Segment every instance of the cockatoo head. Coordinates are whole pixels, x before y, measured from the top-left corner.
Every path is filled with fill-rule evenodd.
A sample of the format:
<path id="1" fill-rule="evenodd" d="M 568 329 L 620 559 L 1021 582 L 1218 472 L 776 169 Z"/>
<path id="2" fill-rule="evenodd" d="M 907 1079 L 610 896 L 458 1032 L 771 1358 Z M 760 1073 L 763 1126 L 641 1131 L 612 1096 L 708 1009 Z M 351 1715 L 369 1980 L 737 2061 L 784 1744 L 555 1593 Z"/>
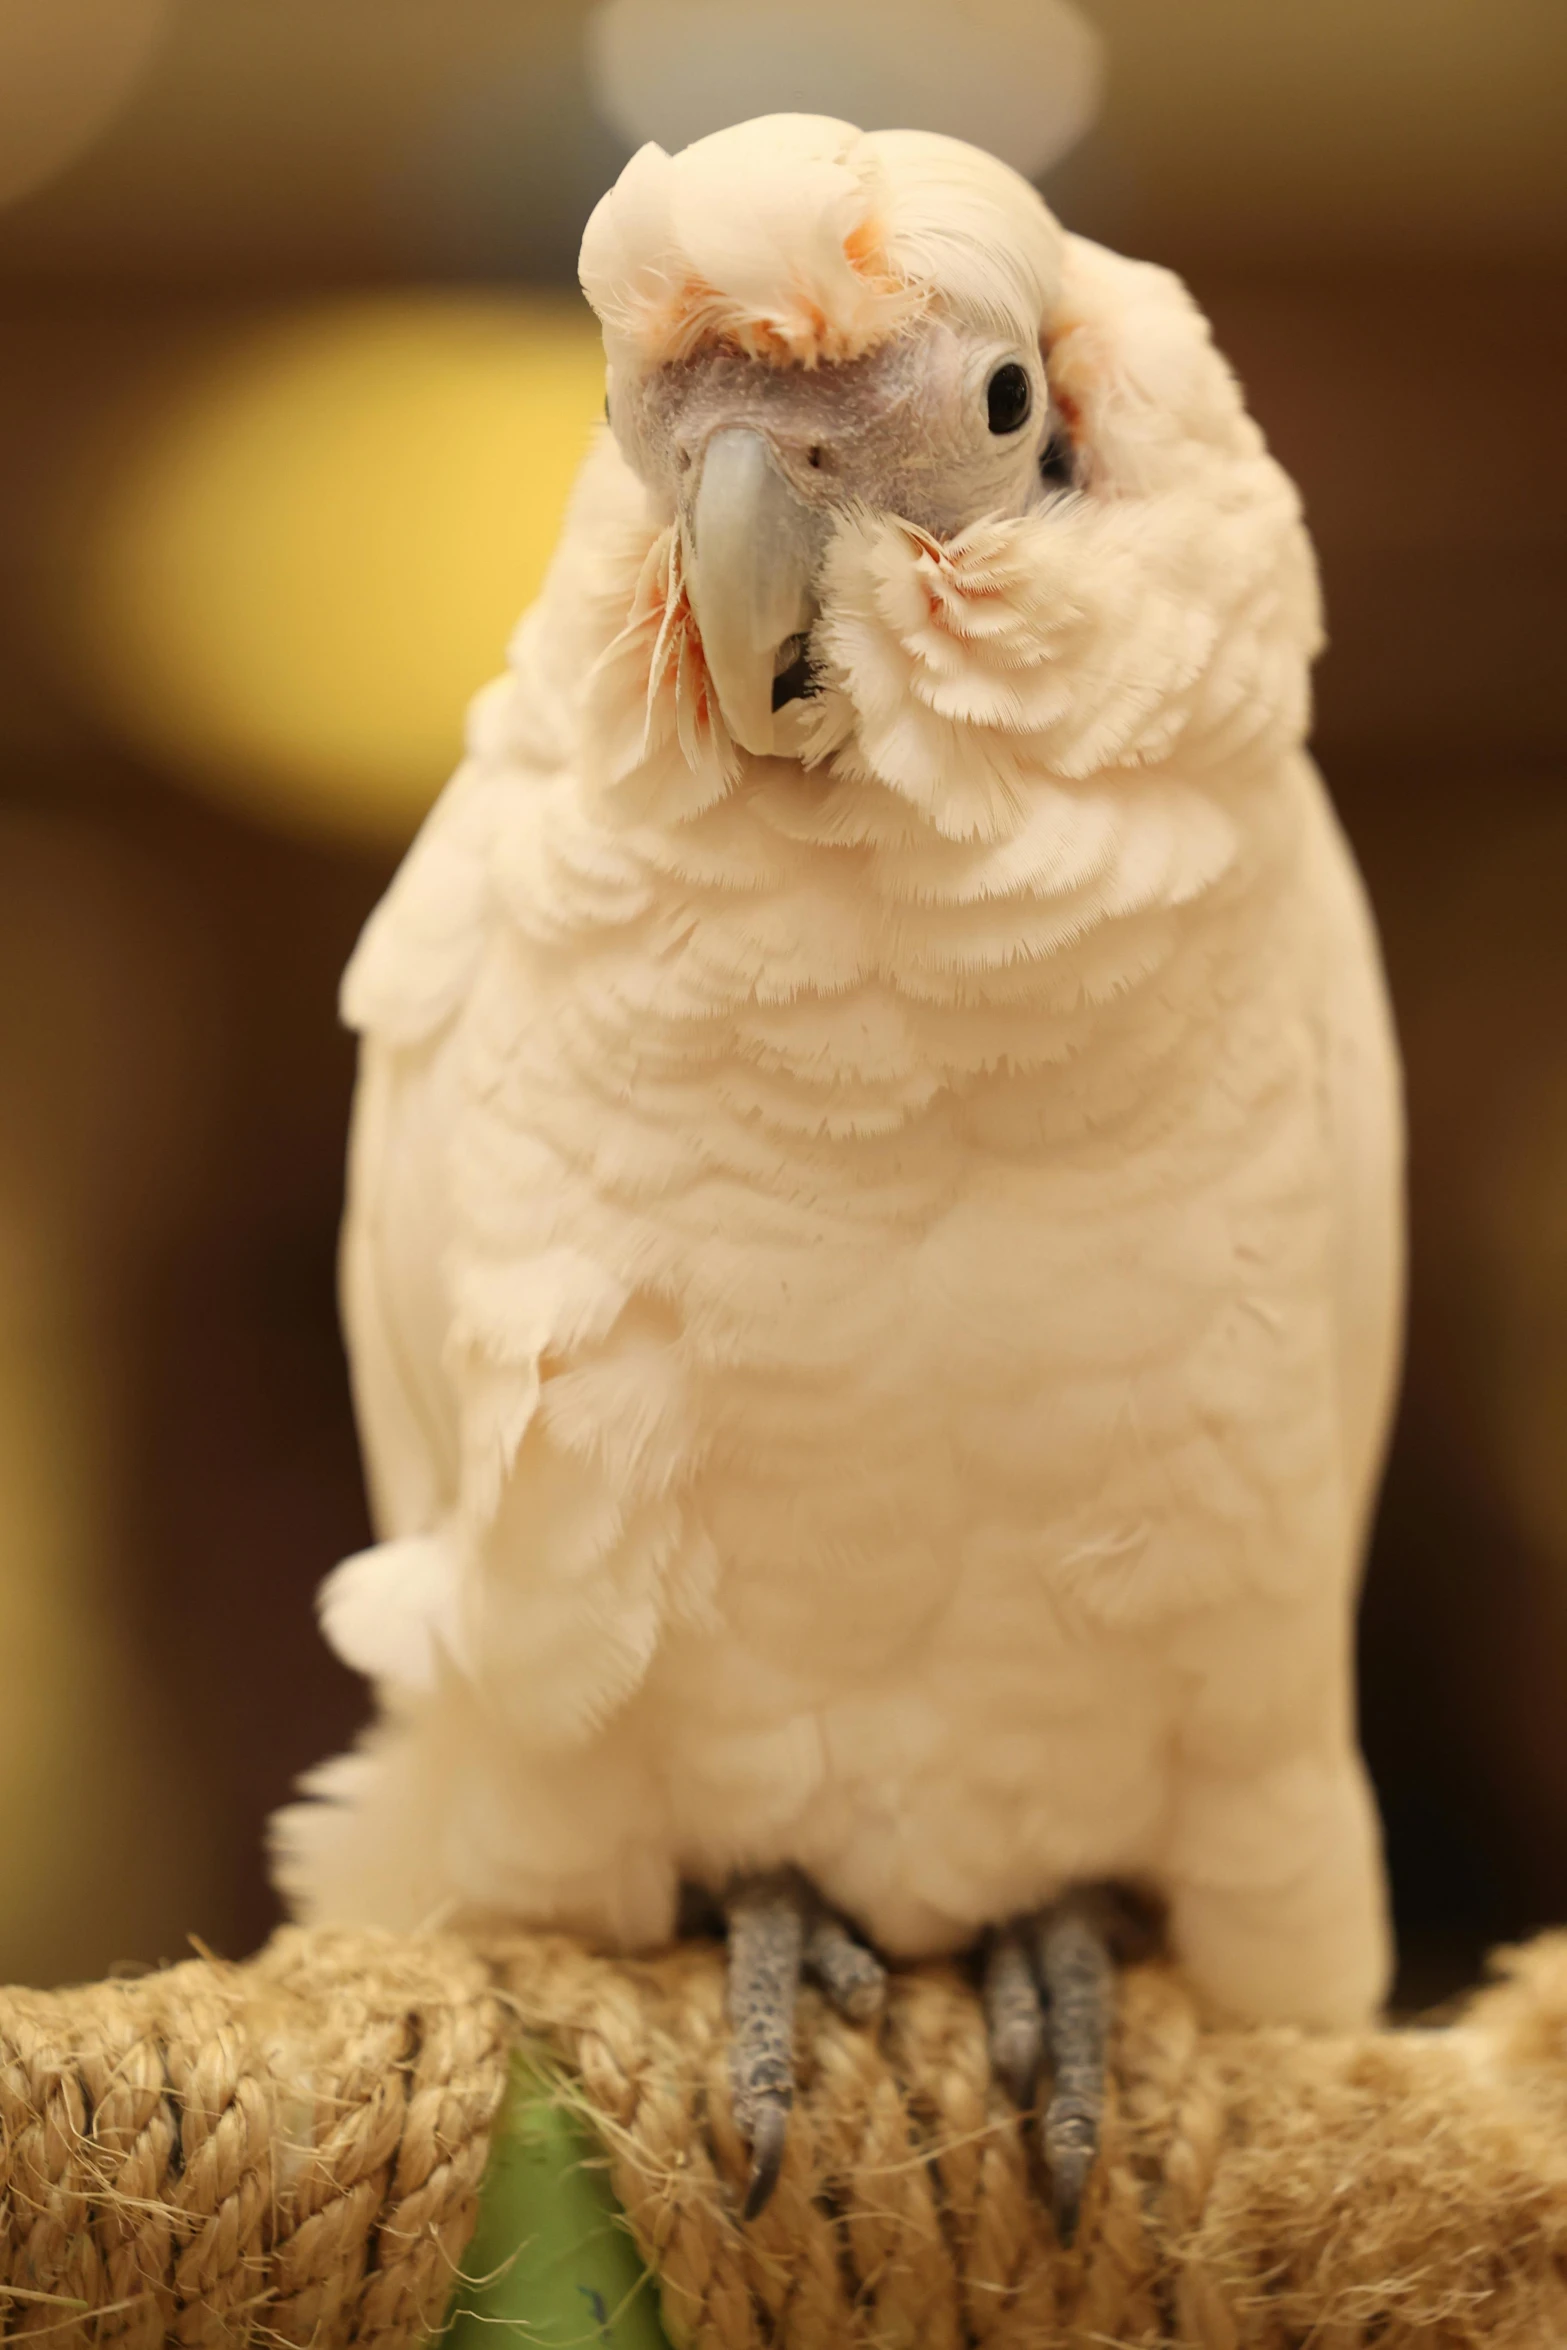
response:
<path id="1" fill-rule="evenodd" d="M 692 608 L 729 733 L 756 754 L 775 749 L 775 712 L 807 685 L 804 651 L 822 558 L 835 525 L 850 513 L 891 513 L 943 541 L 985 517 L 1021 516 L 1070 481 L 1071 449 L 1046 371 L 1049 327 L 1062 280 L 1063 235 L 1031 186 L 1002 163 L 953 139 L 913 132 L 864 133 L 830 118 L 779 115 L 718 132 L 672 157 L 651 144 L 634 157 L 587 224 L 581 281 L 605 328 L 611 429 L 666 523 L 676 523 Z"/>

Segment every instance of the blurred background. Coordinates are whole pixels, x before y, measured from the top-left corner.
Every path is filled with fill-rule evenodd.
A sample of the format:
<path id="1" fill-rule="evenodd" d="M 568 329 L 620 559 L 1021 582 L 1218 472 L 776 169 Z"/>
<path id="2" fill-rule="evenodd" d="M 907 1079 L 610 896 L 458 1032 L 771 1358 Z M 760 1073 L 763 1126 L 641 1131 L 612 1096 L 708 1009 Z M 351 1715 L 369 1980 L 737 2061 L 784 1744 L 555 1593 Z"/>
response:
<path id="1" fill-rule="evenodd" d="M 297 1771 L 351 1734 L 362 1699 L 315 1635 L 312 1588 L 367 1532 L 332 1291 L 351 1052 L 334 1019 L 336 975 L 459 745 L 461 714 L 536 584 L 601 389 L 596 340 L 573 283 L 582 220 L 633 144 L 624 87 L 589 78 L 581 8 L 549 0 L 0 0 L 0 1597 L 0 1976 L 47 1983 L 183 1954 L 188 1934 L 238 1956 L 272 1923 L 259 1837 Z M 1438 1997 L 1472 1973 L 1484 1945 L 1567 1915 L 1567 478 L 1561 408 L 1567 311 L 1567 14 L 1558 0 L 1083 0 L 1104 64 L 1099 122 L 1042 183 L 1070 226 L 1177 266 L 1190 280 L 1309 504 L 1326 575 L 1333 647 L 1321 671 L 1318 745 L 1379 906 L 1407 1056 L 1413 1140 L 1414 1295 L 1409 1374 L 1365 1606 L 1365 1730 L 1388 1824 L 1410 2002 Z M 729 31 L 762 102 L 832 104 L 835 40 L 852 94 L 877 70 L 869 7 L 775 11 L 731 0 Z M 662 60 L 701 121 L 707 52 L 687 26 Z"/>

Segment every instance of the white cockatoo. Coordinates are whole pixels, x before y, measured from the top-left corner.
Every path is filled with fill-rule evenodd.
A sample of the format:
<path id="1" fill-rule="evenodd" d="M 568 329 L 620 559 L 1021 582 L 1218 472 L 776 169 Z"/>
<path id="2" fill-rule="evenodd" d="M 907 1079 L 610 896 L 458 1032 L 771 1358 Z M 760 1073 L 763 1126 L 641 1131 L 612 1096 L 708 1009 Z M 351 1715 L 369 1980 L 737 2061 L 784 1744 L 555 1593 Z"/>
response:
<path id="1" fill-rule="evenodd" d="M 1303 744 L 1319 597 L 1298 503 L 1178 281 L 1063 232 L 1024 179 L 949 138 L 780 115 L 632 159 L 587 226 L 581 278 L 605 330 L 610 400 L 543 593 L 472 717 L 469 748 L 348 969 L 345 1013 L 362 1038 L 344 1255 L 345 1317 L 379 1542 L 326 1583 L 326 1636 L 376 1684 L 378 1723 L 278 1823 L 279 1877 L 301 1916 L 398 1928 L 478 1916 L 556 1925 L 632 1949 L 670 1936 L 683 1886 L 728 1907 L 738 2087 L 762 2200 L 782 2149 L 794 1980 L 803 1962 L 856 2014 L 876 2004 L 876 1960 L 985 1948 L 998 2069 L 1023 2096 L 1055 2029 L 1052 2137 L 1066 2226 L 1092 2149 L 1106 1972 L 1087 1885 L 1152 1887 L 1174 1951 L 1207 1999 L 1234 2017 L 1344 2025 L 1377 2006 L 1389 1963 L 1379 1836 L 1354 1727 L 1352 1610 L 1396 1369 L 1401 1253 L 1398 1075 L 1372 925 L 1351 858 Z"/>

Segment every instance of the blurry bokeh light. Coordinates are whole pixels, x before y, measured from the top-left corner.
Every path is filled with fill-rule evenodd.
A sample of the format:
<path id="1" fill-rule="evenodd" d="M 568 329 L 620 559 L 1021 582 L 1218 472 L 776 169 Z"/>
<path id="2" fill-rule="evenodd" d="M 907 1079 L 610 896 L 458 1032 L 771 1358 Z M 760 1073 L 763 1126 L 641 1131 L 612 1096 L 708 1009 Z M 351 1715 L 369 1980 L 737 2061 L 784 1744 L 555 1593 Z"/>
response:
<path id="1" fill-rule="evenodd" d="M 202 788 L 239 800 L 275 821 L 392 838 L 409 833 L 456 760 L 466 701 L 500 666 L 512 625 L 539 585 L 604 391 L 598 330 L 583 304 L 565 299 L 408 295 L 313 308 L 235 337 L 167 393 L 121 452 L 92 528 L 74 606 L 75 654 L 97 707 L 120 736 Z"/>
<path id="2" fill-rule="evenodd" d="M 858 0 L 849 8 L 839 0 L 604 0 L 590 21 L 590 53 L 600 105 L 615 127 L 636 143 L 652 138 L 671 150 L 729 123 L 774 111 L 826 112 L 871 128 L 916 126 L 979 143 L 1031 176 L 1054 164 L 1087 129 L 1097 110 L 1103 65 L 1101 37 L 1070 0 Z"/>
<path id="3" fill-rule="evenodd" d="M 172 12 L 172 0 L 0 0 L 0 205 L 9 203 L 48 182 L 77 159 L 131 95 Z"/>

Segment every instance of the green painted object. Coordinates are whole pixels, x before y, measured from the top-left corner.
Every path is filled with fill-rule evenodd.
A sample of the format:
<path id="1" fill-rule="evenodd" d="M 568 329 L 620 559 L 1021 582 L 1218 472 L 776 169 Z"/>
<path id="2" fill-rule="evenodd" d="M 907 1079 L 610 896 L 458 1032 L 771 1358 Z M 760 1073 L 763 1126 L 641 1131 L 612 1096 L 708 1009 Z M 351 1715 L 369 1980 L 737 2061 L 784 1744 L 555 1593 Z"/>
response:
<path id="1" fill-rule="evenodd" d="M 561 2084 L 536 2057 L 516 2057 L 482 2190 L 477 2229 L 462 2262 L 464 2275 L 442 2338 L 443 2350 L 504 2350 L 507 2343 L 527 2343 L 535 2350 L 669 2350 L 658 2316 L 656 2291 L 608 2183 L 601 2150 L 561 2096 Z"/>

